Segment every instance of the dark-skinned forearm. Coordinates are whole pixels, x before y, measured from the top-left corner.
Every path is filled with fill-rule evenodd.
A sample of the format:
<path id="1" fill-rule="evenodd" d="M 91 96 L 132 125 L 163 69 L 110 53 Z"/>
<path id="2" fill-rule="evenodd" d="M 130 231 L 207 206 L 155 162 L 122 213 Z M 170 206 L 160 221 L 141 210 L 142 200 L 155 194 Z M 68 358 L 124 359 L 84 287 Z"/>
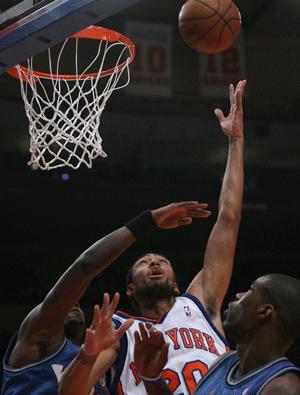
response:
<path id="1" fill-rule="evenodd" d="M 243 153 L 244 143 L 243 138 L 238 140 L 229 138 L 228 158 L 219 201 L 219 211 L 218 218 L 212 230 L 208 241 L 204 259 L 203 269 L 199 275 L 199 282 L 197 282 L 197 276 L 194 282 L 195 291 L 191 286 L 189 292 L 197 292 L 197 289 L 203 290 L 203 294 L 199 293 L 202 297 L 206 308 L 209 309 L 211 316 L 214 317 L 220 309 L 227 291 L 232 274 L 235 251 L 241 215 L 243 193 L 244 175 Z"/>
<path id="2" fill-rule="evenodd" d="M 131 232 L 124 226 L 101 239 L 95 243 L 84 252 L 61 277 L 46 297 L 43 304 L 47 309 L 51 309 L 51 304 L 55 307 L 53 312 L 55 317 L 64 316 L 81 297 L 84 293 L 93 278 L 102 271 L 125 251 L 135 242 L 135 238 Z"/>
<path id="3" fill-rule="evenodd" d="M 244 142 L 243 138 L 236 139 L 229 136 L 229 143 L 227 164 L 222 185 L 222 188 L 219 201 L 219 213 L 224 216 L 229 220 L 239 223 L 241 215 L 242 204 L 243 198 L 244 176 Z"/>

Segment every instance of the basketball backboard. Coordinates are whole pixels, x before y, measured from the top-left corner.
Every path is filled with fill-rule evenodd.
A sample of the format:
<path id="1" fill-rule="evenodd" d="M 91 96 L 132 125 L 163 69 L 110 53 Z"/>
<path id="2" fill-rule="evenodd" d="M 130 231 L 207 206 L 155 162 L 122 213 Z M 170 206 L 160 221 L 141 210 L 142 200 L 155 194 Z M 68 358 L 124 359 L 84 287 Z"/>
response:
<path id="1" fill-rule="evenodd" d="M 25 61 L 28 57 L 38 54 L 60 42 L 75 33 L 89 26 L 120 12 L 126 8 L 139 2 L 142 0 L 22 0 L 8 0 L 10 1 L 1 0 L 0 12 L 0 75 L 12 67 Z"/>

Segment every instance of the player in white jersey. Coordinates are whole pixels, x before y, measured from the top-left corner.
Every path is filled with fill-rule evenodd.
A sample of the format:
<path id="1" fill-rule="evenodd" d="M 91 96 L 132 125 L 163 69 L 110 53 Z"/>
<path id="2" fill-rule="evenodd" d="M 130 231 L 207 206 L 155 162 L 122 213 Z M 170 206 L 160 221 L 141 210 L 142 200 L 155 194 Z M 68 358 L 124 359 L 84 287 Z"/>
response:
<path id="1" fill-rule="evenodd" d="M 136 321 L 145 320 L 153 323 L 164 332 L 164 336 L 174 339 L 173 344 L 172 356 L 169 360 L 169 368 L 164 374 L 175 394 L 189 395 L 197 382 L 218 355 L 225 352 L 226 347 L 220 313 L 222 304 L 230 282 L 233 266 L 234 256 L 241 214 L 244 178 L 244 162 L 243 158 L 244 144 L 242 99 L 246 81 L 240 81 L 235 89 L 230 84 L 230 113 L 226 118 L 220 109 L 214 111 L 229 142 L 228 158 L 219 201 L 219 214 L 208 241 L 204 258 L 203 266 L 186 291 L 191 297 L 180 296 L 174 272 L 170 261 L 162 255 L 151 253 L 145 255 L 136 261 L 129 271 L 127 286 L 127 294 L 144 318 L 135 317 Z M 110 392 L 114 394 L 124 395 L 147 394 L 144 385 L 135 372 L 133 354 L 134 341 L 132 333 L 136 327 L 136 324 L 112 347 L 99 355 L 85 380 L 89 380 L 89 388 L 110 366 L 114 372 Z M 149 226 L 149 215 L 144 214 L 125 225 L 136 240 Z M 166 229 L 192 223 L 192 215 L 181 216 L 179 222 L 161 213 L 154 218 L 158 227 L 161 219 Z M 81 376 L 82 363 L 80 355 L 73 363 L 70 370 L 75 378 L 77 372 Z M 77 382 L 76 395 L 87 395 L 84 379 L 81 386 Z M 119 313 L 114 316 L 115 325 L 119 325 L 129 316 Z M 71 380 L 65 379 L 67 385 L 61 384 L 61 395 L 71 395 L 67 388 Z M 192 349 L 201 350 L 201 361 Z M 188 323 L 191 317 L 194 324 Z M 95 345 L 95 355 L 98 350 Z"/>
<path id="2" fill-rule="evenodd" d="M 210 365 L 215 361 L 216 357 L 225 353 L 227 348 L 227 342 L 223 336 L 211 321 L 203 306 L 197 298 L 189 294 L 185 294 L 176 298 L 175 302 L 170 311 L 160 319 L 156 321 L 147 319 L 140 317 L 134 317 L 134 323 L 130 329 L 126 332 L 127 337 L 122 339 L 119 354 L 124 357 L 119 359 L 119 364 L 116 370 L 113 384 L 111 388 L 111 393 L 126 394 L 132 394 L 132 395 L 144 393 L 144 384 L 138 373 L 135 365 L 134 352 L 134 333 L 139 330 L 139 322 L 149 323 L 154 326 L 157 330 L 163 333 L 166 342 L 170 343 L 168 354 L 168 362 L 162 373 L 162 377 L 167 381 L 169 386 L 174 394 L 187 393 L 193 393 L 197 383 L 206 373 Z M 117 312 L 114 317 L 115 324 L 126 322 L 130 316 L 126 315 L 121 312 Z M 129 369 L 124 368 L 129 365 Z"/>

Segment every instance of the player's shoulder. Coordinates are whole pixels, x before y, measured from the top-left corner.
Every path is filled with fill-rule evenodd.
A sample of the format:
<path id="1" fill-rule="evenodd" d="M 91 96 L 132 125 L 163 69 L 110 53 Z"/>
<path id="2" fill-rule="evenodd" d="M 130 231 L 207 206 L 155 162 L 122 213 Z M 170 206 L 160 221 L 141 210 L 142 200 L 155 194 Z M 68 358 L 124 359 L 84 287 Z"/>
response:
<path id="1" fill-rule="evenodd" d="M 203 308 L 202 303 L 199 298 L 195 295 L 191 293 L 187 292 L 180 295 L 176 296 L 175 301 L 182 301 L 186 302 L 187 301 L 197 305 L 197 306 L 201 305 Z"/>
<path id="2" fill-rule="evenodd" d="M 203 316 L 208 319 L 211 320 L 209 315 L 206 309 L 203 304 L 195 295 L 189 293 L 185 293 L 181 295 L 176 297 L 175 302 L 172 309 L 174 312 L 180 310 L 184 309 L 187 314 L 190 310 L 193 314 L 197 313 L 201 316 Z"/>
<path id="3" fill-rule="evenodd" d="M 264 389 L 261 393 L 261 395 L 300 395 L 300 373 L 298 374 L 295 372 L 288 372 L 273 379 Z"/>

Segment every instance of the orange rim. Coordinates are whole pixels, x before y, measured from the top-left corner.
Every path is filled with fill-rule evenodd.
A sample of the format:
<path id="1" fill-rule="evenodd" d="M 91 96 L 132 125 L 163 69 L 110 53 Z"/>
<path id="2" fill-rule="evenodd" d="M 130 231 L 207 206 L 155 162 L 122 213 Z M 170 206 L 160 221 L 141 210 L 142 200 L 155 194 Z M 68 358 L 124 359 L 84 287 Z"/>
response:
<path id="1" fill-rule="evenodd" d="M 131 40 L 125 36 L 115 31 L 101 27 L 95 26 L 89 26 L 89 27 L 69 37 L 73 38 L 102 40 L 113 43 L 118 41 L 124 43 L 129 49 L 130 53 L 130 57 L 129 64 L 133 61 L 136 51 L 135 46 Z M 46 79 L 79 80 L 77 79 L 83 80 L 87 78 L 95 78 L 107 76 L 112 74 L 116 69 L 121 70 L 127 65 L 128 61 L 125 61 L 119 65 L 115 68 L 104 70 L 100 73 L 91 73 L 80 75 L 51 74 L 38 71 L 32 71 L 33 76 L 37 79 L 42 78 Z M 27 81 L 31 72 L 29 69 L 24 66 L 18 65 L 22 71 L 22 80 Z M 15 78 L 20 79 L 17 67 L 17 65 L 6 71 L 6 72 Z"/>

